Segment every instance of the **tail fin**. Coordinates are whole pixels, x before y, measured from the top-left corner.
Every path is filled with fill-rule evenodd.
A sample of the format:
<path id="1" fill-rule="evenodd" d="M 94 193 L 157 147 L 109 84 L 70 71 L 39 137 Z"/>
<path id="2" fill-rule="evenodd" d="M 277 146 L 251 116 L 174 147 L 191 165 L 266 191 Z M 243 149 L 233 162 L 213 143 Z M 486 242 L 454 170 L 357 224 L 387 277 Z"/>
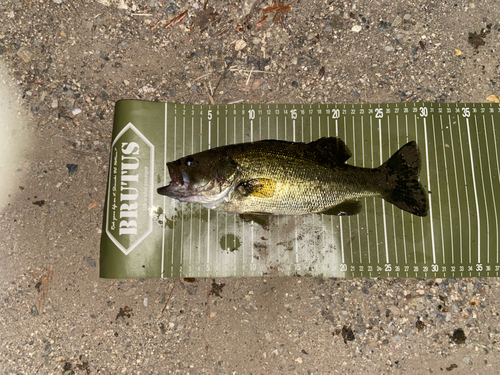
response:
<path id="1" fill-rule="evenodd" d="M 428 213 L 428 205 L 427 194 L 423 187 L 419 181 L 420 165 L 420 152 L 415 141 L 412 141 L 401 147 L 391 158 L 378 168 L 386 177 L 386 185 L 382 197 L 399 208 L 412 214 L 419 216 L 426 216 Z"/>

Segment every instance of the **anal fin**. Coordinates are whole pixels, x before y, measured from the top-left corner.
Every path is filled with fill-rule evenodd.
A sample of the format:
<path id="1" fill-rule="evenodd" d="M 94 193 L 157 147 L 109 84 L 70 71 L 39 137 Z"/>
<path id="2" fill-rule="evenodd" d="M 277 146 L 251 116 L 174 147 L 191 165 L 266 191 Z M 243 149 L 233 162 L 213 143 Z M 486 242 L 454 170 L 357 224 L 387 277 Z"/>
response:
<path id="1" fill-rule="evenodd" d="M 240 218 L 247 222 L 252 221 L 257 224 L 261 226 L 264 230 L 269 230 L 269 226 L 270 214 L 260 213 L 251 213 L 247 214 L 239 214 Z"/>
<path id="2" fill-rule="evenodd" d="M 360 201 L 353 200 L 349 200 L 341 203 L 335 206 L 329 208 L 324 211 L 320 212 L 321 213 L 327 215 L 347 216 L 359 214 L 362 209 L 362 205 Z"/>

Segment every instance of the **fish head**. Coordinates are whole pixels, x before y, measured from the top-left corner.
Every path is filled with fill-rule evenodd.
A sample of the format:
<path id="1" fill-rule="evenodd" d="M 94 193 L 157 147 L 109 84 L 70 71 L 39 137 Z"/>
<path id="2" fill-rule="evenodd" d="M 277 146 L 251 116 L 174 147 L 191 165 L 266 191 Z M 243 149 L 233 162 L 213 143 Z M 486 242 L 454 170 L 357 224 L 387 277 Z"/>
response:
<path id="1" fill-rule="evenodd" d="M 222 153 L 213 152 L 211 150 L 181 158 L 177 160 L 167 163 L 167 166 L 171 180 L 169 185 L 162 187 L 157 190 L 159 194 L 168 196 L 181 201 L 200 203 L 210 208 L 214 207 L 227 197 L 231 189 L 235 184 L 238 167 L 235 161 L 229 156 Z"/>

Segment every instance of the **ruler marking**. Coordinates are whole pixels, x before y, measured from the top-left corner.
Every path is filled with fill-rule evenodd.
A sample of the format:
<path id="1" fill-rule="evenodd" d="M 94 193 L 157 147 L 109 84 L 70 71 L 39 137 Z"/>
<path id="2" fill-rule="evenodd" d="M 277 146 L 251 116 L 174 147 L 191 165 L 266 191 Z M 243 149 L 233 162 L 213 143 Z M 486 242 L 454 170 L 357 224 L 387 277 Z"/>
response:
<path id="1" fill-rule="evenodd" d="M 234 276 L 238 275 L 238 265 L 240 269 L 243 272 L 243 268 L 241 263 L 242 261 L 242 257 L 238 262 L 236 256 L 236 251 L 232 251 L 233 267 Z M 236 116 L 234 116 L 234 111 L 233 113 L 233 126 L 234 130 L 233 137 L 233 143 L 237 143 L 236 121 Z M 234 213 L 233 216 L 233 233 L 237 233 L 237 217 Z M 234 240 L 236 244 L 236 237 L 234 237 Z M 244 275 L 240 275 L 238 276 L 243 276 Z M 227 104 L 226 107 L 227 109 Z"/>
<path id="2" fill-rule="evenodd" d="M 245 274 L 246 272 L 246 265 L 247 261 L 246 258 L 247 234 L 245 230 L 246 225 L 247 226 L 245 221 L 241 221 L 241 241 L 242 255 L 241 259 L 242 265 L 242 273 Z M 241 123 L 241 130 L 242 142 L 245 142 L 245 131 L 246 131 L 245 127 L 244 104 L 242 106 L 242 110 L 239 114 Z M 277 123 L 276 126 L 278 126 Z"/>
<path id="3" fill-rule="evenodd" d="M 327 136 L 330 137 L 330 119 L 328 115 L 327 118 Z"/>
<path id="4" fill-rule="evenodd" d="M 347 228 L 348 226 L 349 243 L 351 263 L 352 266 L 353 262 L 353 253 L 351 235 L 351 218 L 349 215 L 346 219 L 348 223 Z M 345 120 L 344 121 L 344 138 L 347 142 L 347 124 Z M 354 122 L 354 116 L 353 118 L 353 124 Z"/>
<path id="5" fill-rule="evenodd" d="M 403 232 L 403 247 L 405 260 L 405 264 L 408 264 L 408 256 L 406 243 L 407 243 L 406 237 L 405 222 L 404 217 L 406 217 L 402 214 L 401 216 Z M 405 113 L 405 132 L 406 138 L 408 137 L 408 123 L 407 116 Z M 404 105 L 406 109 L 406 102 Z M 405 138 L 405 144 L 407 140 L 407 138 L 406 140 Z"/>
<path id="6" fill-rule="evenodd" d="M 491 115 L 492 125 L 493 135 L 495 150 L 496 159 L 497 167 L 496 169 L 497 173 L 497 180 L 498 178 L 498 172 L 500 169 L 499 155 L 498 151 L 497 142 L 497 138 L 495 128 L 496 126 L 493 114 Z M 496 260 L 497 265 L 500 261 L 499 256 L 500 258 L 499 252 L 500 254 L 499 237 L 499 231 L 500 229 L 497 223 L 497 229 L 496 227 L 497 235 L 497 245 L 496 250 L 497 248 Z M 494 196 L 495 192 L 493 192 Z"/>
<path id="7" fill-rule="evenodd" d="M 443 133 L 443 140 L 442 144 L 444 157 L 443 157 L 445 169 L 446 186 L 447 188 L 448 204 L 450 223 L 450 233 L 454 232 L 453 231 L 453 221 L 452 219 L 453 215 L 453 211 L 450 196 L 451 198 L 450 187 L 448 172 L 448 166 L 446 149 L 446 145 L 444 141 L 443 115 L 440 115 L 440 120 L 441 130 Z M 452 234 L 451 239 L 451 248 L 454 249 L 454 244 L 455 238 Z M 454 258 L 454 251 L 451 252 L 452 260 L 453 265 L 455 261 Z M 445 251 L 444 236 L 443 237 L 443 255 Z M 448 128 L 452 125 L 448 122 Z M 436 162 L 437 164 L 437 159 Z"/>
<path id="8" fill-rule="evenodd" d="M 470 133 L 470 125 L 469 118 L 466 118 L 467 136 L 468 134 L 469 148 L 472 174 L 473 186 L 474 196 L 476 205 L 477 215 L 477 227 L 478 239 L 477 254 L 478 258 L 477 263 L 481 263 L 480 258 L 481 260 L 481 230 L 480 219 L 479 202 L 477 192 L 477 184 L 476 180 L 475 175 L 474 159 L 472 149 L 472 141 Z M 471 248 L 472 246 L 472 239 L 470 239 L 471 243 Z M 468 262 L 472 263 L 471 258 Z M 476 124 L 476 132 L 477 130 L 477 122 Z M 472 252 L 472 247 L 470 251 Z"/>
<path id="9" fill-rule="evenodd" d="M 426 117 L 423 117 L 424 129 L 424 136 L 425 144 L 424 144 L 426 156 L 427 181 L 427 186 L 431 191 L 435 190 L 431 188 L 432 182 L 431 184 L 430 172 L 429 151 L 429 147 L 427 131 L 427 124 Z M 433 216 L 432 203 L 432 197 L 429 197 L 428 201 L 429 203 L 429 214 L 430 218 L 431 236 L 432 248 L 433 264 L 436 264 L 436 249 L 435 245 L 434 226 Z"/>
<path id="10" fill-rule="evenodd" d="M 297 266 L 299 262 L 298 245 L 297 221 L 298 220 L 296 216 L 292 218 L 293 222 L 294 232 L 294 243 L 295 263 L 295 270 L 297 270 Z M 294 143 L 295 141 L 295 122 L 293 119 L 292 124 L 292 139 Z M 286 139 L 288 142 L 288 136 L 286 132 L 285 130 L 285 132 Z M 285 128 L 286 130 L 286 116 L 285 118 Z"/>
<path id="11" fill-rule="evenodd" d="M 392 211 L 392 221 L 394 245 L 395 253 L 395 263 L 399 265 L 399 249 L 397 239 L 396 226 L 394 205 L 391 205 Z M 397 142 L 399 146 L 399 116 L 396 116 L 396 126 Z M 391 133 L 389 130 L 389 145 L 391 145 Z"/>
<path id="12" fill-rule="evenodd" d="M 340 238 L 341 238 L 340 242 L 341 252 L 342 264 L 345 264 L 344 242 L 343 237 L 343 221 L 341 216 L 339 216 L 339 220 Z M 346 116 L 343 116 L 344 126 L 344 130 L 346 126 Z M 341 136 L 340 135 L 337 127 L 337 137 Z M 335 124 L 338 125 L 338 123 Z"/>
<path id="13" fill-rule="evenodd" d="M 270 139 L 271 135 L 270 126 L 270 118 L 268 115 L 267 120 L 267 125 L 268 129 L 267 134 L 267 139 Z"/>
<path id="14" fill-rule="evenodd" d="M 368 232 L 368 212 L 366 204 L 365 203 L 364 207 L 365 213 L 364 218 L 365 216 L 365 227 L 366 231 L 367 247 L 368 263 L 371 264 L 371 253 L 369 237 Z M 365 129 L 364 121 L 363 117 L 361 117 L 361 128 L 362 144 L 361 142 L 362 148 L 362 163 L 364 167 L 365 165 L 365 148 L 364 127 Z M 366 203 L 366 199 L 365 202 Z"/>
<path id="15" fill-rule="evenodd" d="M 219 255 L 220 251 L 215 251 L 215 269 L 214 271 L 216 275 L 216 277 L 220 271 L 221 273 L 222 267 L 221 265 L 218 260 L 222 258 Z M 220 145 L 219 141 L 220 137 L 220 119 L 218 115 L 216 121 L 217 134 L 216 139 L 216 144 L 218 148 Z M 215 211 L 216 215 L 215 214 L 216 232 L 215 238 L 218 239 L 219 237 L 219 217 L 220 215 L 219 211 Z M 216 108 L 218 109 L 218 104 Z"/>
<path id="16" fill-rule="evenodd" d="M 422 241 L 422 245 L 423 263 L 425 264 L 427 263 L 427 259 L 425 241 L 424 226 L 421 219 L 420 220 L 421 235 Z M 415 113 L 414 117 L 415 137 L 415 141 L 416 141 L 418 145 L 420 142 L 418 138 L 418 125 L 417 116 Z M 416 218 L 414 221 L 413 218 L 414 215 L 412 215 L 412 222 L 414 225 Z M 416 107 L 416 103 L 414 103 L 413 106 Z"/>
<path id="17" fill-rule="evenodd" d="M 279 137 L 278 124 L 278 118 L 276 115 L 275 119 L 276 133 L 276 139 L 277 139 L 281 138 Z"/>
<path id="18" fill-rule="evenodd" d="M 441 184 L 437 183 L 436 182 L 438 197 L 439 214 L 440 220 L 440 229 L 441 241 L 442 263 L 445 264 L 446 262 L 445 254 L 444 250 L 445 248 L 444 239 L 444 232 L 443 217 L 444 217 L 441 198 Z M 436 126 L 435 124 L 434 115 L 431 119 L 432 121 L 433 135 L 435 164 L 436 176 L 436 180 L 440 181 L 438 160 L 439 158 L 437 150 Z M 443 145 L 444 147 L 444 138 L 442 140 Z M 445 161 L 445 156 L 443 153 L 443 158 Z M 447 181 L 447 175 L 446 178 Z"/>
<path id="19" fill-rule="evenodd" d="M 167 172 L 168 168 L 166 167 L 167 159 L 167 136 L 168 126 L 167 128 L 168 120 L 168 103 L 165 103 L 164 129 L 164 161 L 163 166 L 164 170 L 164 174 L 163 178 L 165 187 L 167 184 Z M 165 223 L 163 223 L 162 228 L 162 246 L 161 261 L 160 278 L 164 278 L 164 273 L 165 251 Z M 166 213 L 166 196 L 163 196 L 163 215 L 167 214 Z M 175 105 L 174 109 L 177 106 Z M 153 171 L 150 172 L 153 173 Z"/>
<path id="20" fill-rule="evenodd" d="M 377 263 L 379 266 L 380 262 L 379 246 L 378 237 L 378 231 L 377 229 L 378 227 L 376 211 L 376 206 L 374 202 L 373 207 L 373 213 L 375 233 L 375 241 L 377 257 Z M 371 115 L 370 120 L 370 135 L 371 157 L 371 168 L 374 168 L 374 163 L 373 156 L 374 148 L 373 141 L 374 137 L 373 130 L 373 118 Z"/>
<path id="21" fill-rule="evenodd" d="M 325 239 L 326 235 L 325 230 L 325 219 L 323 214 L 321 214 L 321 232 L 320 230 L 321 236 L 321 247 L 320 251 L 324 251 L 325 249 Z M 319 117 L 320 119 L 318 126 L 319 128 L 319 136 L 321 139 L 321 117 Z M 316 264 L 314 268 L 317 269 L 317 268 Z M 326 108 L 328 108 L 328 105 L 326 105 Z"/>
<path id="22" fill-rule="evenodd" d="M 329 214 L 328 220 L 330 221 L 331 231 L 332 239 L 334 236 L 334 220 L 332 216 L 330 215 Z M 327 133 L 329 137 L 330 135 L 330 119 L 331 118 L 327 117 L 327 122 L 328 126 Z M 335 119 L 335 124 L 337 124 L 338 119 Z M 335 105 L 335 109 L 337 109 L 337 105 Z M 338 133 L 335 133 L 335 137 L 337 134 Z M 337 250 L 334 247 L 335 251 Z"/>
<path id="23" fill-rule="evenodd" d="M 476 115 L 474 115 L 474 121 L 476 129 L 476 137 L 479 151 L 481 149 L 480 146 L 478 124 Z M 489 259 L 490 239 L 489 233 L 487 231 L 486 241 L 486 245 L 487 263 L 489 263 Z M 481 184 L 482 188 L 483 198 L 482 203 L 486 202 L 486 197 L 487 199 L 484 176 Z M 486 224 L 486 228 L 489 228 L 489 210 L 485 203 Z M 481 171 L 481 175 L 483 175 L 482 170 L 483 172 L 483 163 L 482 159 L 481 152 L 479 152 L 479 171 Z M 481 263 L 480 250 L 480 245 L 478 240 L 478 258 L 477 263 Z M 477 204 L 478 214 L 478 228 L 479 226 L 479 219 L 480 221 L 479 214 L 480 213 L 479 206 L 479 200 L 476 200 Z M 481 236 L 481 230 L 478 229 L 479 238 Z M 483 125 L 484 127 L 484 122 Z"/>
<path id="24" fill-rule="evenodd" d="M 259 116 L 259 141 L 262 140 L 262 116 Z M 259 106 L 259 112 L 260 110 L 260 104 Z"/>
<path id="25" fill-rule="evenodd" d="M 284 140 L 287 140 L 288 141 L 287 125 L 287 118 L 285 115 L 284 120 L 284 129 L 285 127 L 284 134 Z"/>
<path id="26" fill-rule="evenodd" d="M 255 258 L 253 255 L 254 247 L 253 249 L 254 239 L 254 223 L 252 222 L 253 223 L 249 223 L 250 229 L 250 243 L 249 245 L 250 249 L 249 253 L 251 266 L 250 269 L 252 276 L 254 275 L 254 271 L 255 271 L 253 264 L 254 264 Z M 249 115 L 250 121 L 250 142 L 253 142 L 253 119 Z M 250 105 L 250 110 L 246 113 L 250 113 L 250 111 L 253 111 L 253 105 Z M 286 122 L 286 116 L 285 118 L 285 124 Z"/>
<path id="27" fill-rule="evenodd" d="M 170 277 L 174 276 L 171 273 L 172 269 L 174 252 L 175 240 L 175 231 L 176 225 L 175 221 L 173 221 L 172 226 L 172 240 L 171 249 L 170 260 L 171 264 L 170 265 L 171 267 L 169 273 Z M 176 155 L 177 143 L 176 144 L 177 136 L 177 117 L 175 117 L 174 120 L 174 141 L 175 143 L 173 160 L 177 159 Z M 185 110 L 185 105 L 183 105 L 183 109 Z"/>
<path id="28" fill-rule="evenodd" d="M 181 261 L 183 259 L 184 251 L 184 220 L 181 220 L 181 224 L 180 237 L 181 241 L 180 248 L 180 257 Z M 183 117 L 182 130 L 182 157 L 186 156 L 185 155 L 185 137 L 186 119 L 187 118 Z M 181 217 L 183 217 L 184 205 L 180 204 L 180 213 Z"/>
<path id="29" fill-rule="evenodd" d="M 267 119 L 267 139 L 270 139 L 271 137 L 270 121 L 270 117 L 268 114 Z M 272 225 L 269 225 L 268 235 L 268 239 L 269 243 L 273 243 L 272 241 L 273 237 L 274 233 L 273 235 Z M 267 270 L 268 262 L 268 261 L 266 261 L 263 266 L 265 271 L 266 268 Z"/>
<path id="30" fill-rule="evenodd" d="M 350 242 L 351 260 L 351 264 L 354 264 L 354 257 L 353 242 L 353 238 L 352 227 L 355 225 L 352 225 L 351 220 L 354 220 L 354 218 L 351 219 L 351 216 L 349 216 L 349 226 Z M 352 150 L 353 158 L 352 162 L 355 166 L 356 164 L 356 146 L 355 129 L 356 128 L 352 127 Z M 360 215 L 356 215 L 356 219 L 358 216 Z M 357 253 L 360 253 L 359 249 Z M 356 229 L 357 231 L 357 226 Z"/>
<path id="31" fill-rule="evenodd" d="M 191 274 L 191 265 L 193 261 L 192 256 L 192 250 L 193 224 L 193 212 L 194 208 L 193 205 L 190 205 L 190 239 L 189 260 L 189 265 L 190 269 L 189 276 L 193 276 Z M 191 154 L 195 153 L 194 152 L 194 118 L 192 118 L 191 125 Z"/>
<path id="32" fill-rule="evenodd" d="M 470 133 L 470 125 L 469 118 L 466 118 L 467 135 L 468 135 L 469 148 L 471 164 L 473 185 L 474 196 L 476 205 L 477 215 L 477 221 L 478 229 L 477 227 L 478 239 L 477 254 L 478 258 L 477 263 L 481 263 L 480 258 L 481 260 L 481 230 L 480 219 L 479 202 L 477 192 L 477 184 L 475 176 L 475 170 L 473 153 L 472 148 L 472 141 Z M 472 246 L 472 239 L 470 239 L 471 243 L 471 248 Z M 471 259 L 470 257 L 469 262 L 472 263 Z M 477 130 L 477 123 L 476 125 L 476 132 Z M 472 252 L 472 247 L 470 251 Z"/>
<path id="33" fill-rule="evenodd" d="M 360 227 L 360 223 L 359 216 L 361 215 L 356 215 L 357 226 L 356 227 L 356 235 L 358 239 L 358 243 L 359 247 L 358 246 L 359 263 L 362 264 L 362 253 L 361 248 L 362 250 L 361 242 Z M 355 134 L 356 134 L 354 126 L 352 130 L 353 134 L 353 147 L 355 151 L 357 147 L 356 137 Z M 356 157 L 356 152 L 354 152 L 354 159 L 353 161 L 355 166 L 358 162 L 358 161 Z M 363 116 L 361 116 L 361 127 L 363 127 Z"/>
<path id="34" fill-rule="evenodd" d="M 467 177 L 465 170 L 465 162 L 463 144 L 461 128 L 460 116 L 457 114 L 457 123 L 459 130 L 458 134 L 459 134 L 460 149 L 460 153 L 462 164 L 464 180 L 464 186 L 468 186 Z M 472 229 L 471 228 L 471 221 L 467 219 L 468 225 L 468 233 L 469 245 L 468 258 L 469 264 L 472 263 L 471 256 L 472 251 L 471 234 Z M 466 190 L 466 201 L 467 213 L 471 213 L 470 208 L 469 195 Z"/>
<path id="35" fill-rule="evenodd" d="M 385 247 L 386 263 L 390 264 L 389 252 L 388 241 L 387 228 L 386 213 L 386 209 L 385 204 L 383 201 L 382 203 L 383 226 L 383 227 Z M 383 157 L 383 152 L 382 125 L 382 121 L 383 120 L 379 119 L 378 124 L 379 128 L 379 132 L 380 162 L 381 166 L 384 162 Z"/>
<path id="36" fill-rule="evenodd" d="M 488 169 L 490 172 L 490 179 L 491 190 L 492 194 L 491 195 L 493 202 L 495 220 L 496 236 L 497 242 L 496 246 L 497 252 L 499 247 L 498 238 L 499 238 L 498 233 L 499 227 L 498 222 L 498 218 L 496 198 L 495 199 L 496 194 L 494 188 L 493 179 L 493 175 L 491 167 L 489 144 L 487 134 L 486 119 L 483 113 L 484 134 L 486 146 L 487 157 L 488 165 Z M 487 259 L 488 265 L 490 262 L 490 253 L 489 238 L 490 240 L 489 229 L 488 231 Z M 487 224 L 488 229 L 490 224 Z M 496 141 L 493 137 L 495 144 Z M 497 169 L 498 171 L 498 166 Z M 483 186 L 484 188 L 484 183 Z M 497 261 L 498 263 L 498 258 Z"/>
<path id="37" fill-rule="evenodd" d="M 455 150 L 453 137 L 452 132 L 452 128 L 453 128 L 452 124 L 451 115 L 448 115 L 449 119 L 449 125 L 451 141 L 450 143 L 450 147 L 452 150 L 453 161 L 455 180 L 456 188 L 457 193 L 459 188 L 457 173 L 457 164 L 455 156 Z M 460 246 L 460 263 L 463 264 L 463 248 L 462 227 L 461 208 L 460 199 L 457 195 L 457 201 L 459 221 L 459 236 L 460 242 L 459 240 Z"/>
<path id="38" fill-rule="evenodd" d="M 199 258 L 198 267 L 198 273 L 201 274 L 201 267 L 202 263 L 201 259 L 202 243 L 201 235 L 202 231 L 201 220 L 198 220 L 198 260 Z M 203 125 L 202 118 L 199 119 L 200 125 L 199 123 L 200 128 L 199 137 L 199 145 L 200 151 L 203 151 L 203 145 L 202 141 L 203 131 Z M 203 210 L 203 206 L 199 205 L 199 217 L 201 218 Z"/>
<path id="39" fill-rule="evenodd" d="M 312 116 L 310 116 L 309 119 L 309 126 L 310 140 L 313 141 L 313 135 Z"/>
<path id="40" fill-rule="evenodd" d="M 413 215 L 410 216 L 411 230 L 412 239 L 413 249 L 413 253 L 414 259 L 413 257 L 414 264 L 417 264 L 417 260 L 415 242 L 415 232 L 414 228 Z M 408 116 L 407 114 L 405 116 L 406 120 L 407 136 L 408 134 L 409 129 L 408 122 Z"/>

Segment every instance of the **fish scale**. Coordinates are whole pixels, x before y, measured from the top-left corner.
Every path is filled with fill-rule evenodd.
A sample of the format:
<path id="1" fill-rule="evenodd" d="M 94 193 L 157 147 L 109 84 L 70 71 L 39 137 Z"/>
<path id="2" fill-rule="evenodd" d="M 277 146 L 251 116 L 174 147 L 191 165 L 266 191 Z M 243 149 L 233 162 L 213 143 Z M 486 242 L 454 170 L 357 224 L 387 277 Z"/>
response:
<path id="1" fill-rule="evenodd" d="M 264 153 L 258 144 L 254 144 L 254 149 L 245 154 L 234 155 L 234 159 L 239 163 L 243 172 L 241 179 L 263 178 L 270 179 L 276 179 L 278 183 L 275 194 L 271 198 L 251 197 L 234 197 L 216 208 L 227 211 L 260 212 L 289 215 L 301 215 L 307 213 L 319 212 L 328 207 L 334 206 L 346 199 L 357 198 L 363 196 L 376 195 L 377 193 L 363 189 L 359 181 L 352 178 L 353 173 L 339 171 L 335 171 L 331 168 L 312 163 L 311 160 L 296 159 L 282 151 L 268 151 Z"/>

